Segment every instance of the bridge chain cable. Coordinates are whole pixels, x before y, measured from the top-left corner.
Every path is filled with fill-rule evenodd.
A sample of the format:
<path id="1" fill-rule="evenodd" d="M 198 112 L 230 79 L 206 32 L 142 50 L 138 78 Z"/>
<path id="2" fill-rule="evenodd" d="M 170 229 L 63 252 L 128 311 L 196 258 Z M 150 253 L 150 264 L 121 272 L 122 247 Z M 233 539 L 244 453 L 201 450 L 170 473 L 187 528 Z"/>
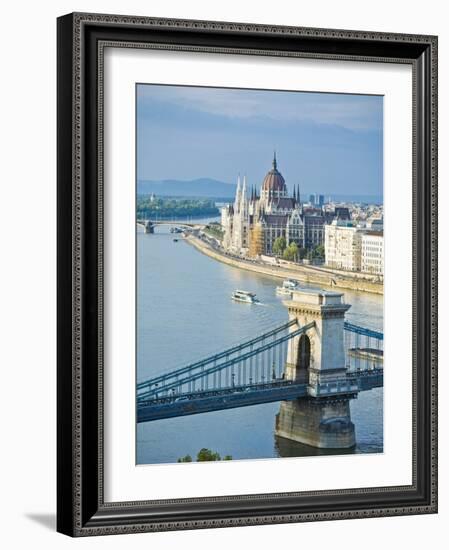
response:
<path id="1" fill-rule="evenodd" d="M 383 340 L 383 333 L 381 332 L 370 329 L 356 325 L 345 320 L 344 325 L 344 329 L 353 333 L 373 338 L 380 340 Z"/>
<path id="2" fill-rule="evenodd" d="M 210 363 L 254 345 L 291 327 L 298 322 L 295 320 L 291 320 L 265 333 L 243 343 L 234 346 L 223 351 L 188 365 L 169 372 L 141 382 L 137 383 L 137 390 L 143 389 L 163 381 L 165 381 L 195 369 L 200 368 Z"/>
<path id="3" fill-rule="evenodd" d="M 227 384 L 232 383 L 234 377 L 232 375 L 234 366 L 238 364 L 284 343 L 299 335 L 304 333 L 315 326 L 315 321 L 312 322 L 276 339 L 263 344 L 256 348 L 247 352 L 241 353 L 236 357 L 229 359 L 222 363 L 216 364 L 211 367 L 189 375 L 169 383 L 160 388 L 152 389 L 137 396 L 138 403 L 145 400 L 159 392 L 167 392 L 181 387 L 186 384 L 189 384 L 189 387 L 194 387 L 194 382 L 199 379 L 219 371 L 226 370 L 228 375 L 231 370 L 231 381 L 227 376 Z M 266 377 L 270 367 L 268 364 L 266 367 L 266 373 L 262 364 L 262 376 Z M 256 362 L 256 369 L 258 366 L 258 362 Z M 258 379 L 258 372 L 256 376 Z"/>

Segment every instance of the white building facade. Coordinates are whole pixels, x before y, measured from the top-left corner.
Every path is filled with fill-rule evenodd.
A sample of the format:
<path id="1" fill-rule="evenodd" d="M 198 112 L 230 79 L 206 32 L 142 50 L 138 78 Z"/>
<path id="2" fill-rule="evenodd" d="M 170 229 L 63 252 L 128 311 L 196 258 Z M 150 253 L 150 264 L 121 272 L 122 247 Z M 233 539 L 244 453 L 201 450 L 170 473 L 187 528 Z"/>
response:
<path id="1" fill-rule="evenodd" d="M 362 235 L 361 262 L 361 272 L 375 274 L 380 276 L 384 276 L 384 255 L 383 232 L 376 231 L 372 231 Z"/>
<path id="2" fill-rule="evenodd" d="M 362 237 L 366 230 L 357 226 L 353 221 L 334 220 L 331 224 L 325 226 L 325 262 L 328 267 L 352 271 L 361 271 L 361 259 Z"/>

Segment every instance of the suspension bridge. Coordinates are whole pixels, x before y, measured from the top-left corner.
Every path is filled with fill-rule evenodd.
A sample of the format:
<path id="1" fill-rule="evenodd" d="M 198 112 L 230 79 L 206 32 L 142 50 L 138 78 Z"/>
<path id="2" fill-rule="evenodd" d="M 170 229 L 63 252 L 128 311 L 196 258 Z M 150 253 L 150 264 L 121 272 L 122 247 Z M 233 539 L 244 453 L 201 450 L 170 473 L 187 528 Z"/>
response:
<path id="1" fill-rule="evenodd" d="M 265 333 L 188 365 L 141 382 L 137 384 L 137 421 L 142 422 L 280 401 L 288 408 L 287 431 L 282 426 L 282 418 L 277 420 L 280 435 L 312 444 L 316 437 L 292 435 L 291 402 L 297 409 L 295 415 L 303 416 L 302 408 L 306 407 L 308 418 L 318 416 L 318 430 L 330 430 L 331 434 L 326 440 L 332 445 L 342 436 L 337 434 L 351 425 L 347 403 L 361 392 L 383 386 L 383 333 L 344 320 L 344 315 L 350 306 L 340 301 L 343 295 L 335 292 L 302 290 L 294 292 L 292 300 L 284 302 L 289 311 L 289 320 Z M 315 404 L 313 411 L 309 411 L 311 402 Z"/>
<path id="2" fill-rule="evenodd" d="M 156 226 L 161 225 L 166 225 L 192 229 L 204 227 L 204 224 L 200 224 L 192 222 L 179 221 L 175 220 L 155 220 L 141 219 L 137 219 L 136 224 L 144 229 L 144 233 L 149 234 L 153 234 Z"/>

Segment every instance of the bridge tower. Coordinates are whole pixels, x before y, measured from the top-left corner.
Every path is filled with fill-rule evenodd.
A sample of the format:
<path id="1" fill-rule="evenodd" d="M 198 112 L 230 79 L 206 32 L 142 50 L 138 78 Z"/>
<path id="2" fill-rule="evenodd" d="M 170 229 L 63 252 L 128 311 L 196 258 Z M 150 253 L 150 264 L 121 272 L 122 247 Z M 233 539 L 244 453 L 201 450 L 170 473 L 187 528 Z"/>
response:
<path id="1" fill-rule="evenodd" d="M 347 387 L 344 345 L 344 321 L 345 313 L 351 306 L 344 303 L 342 293 L 311 289 L 301 289 L 293 292 L 291 300 L 283 302 L 288 309 L 290 320 L 296 319 L 300 327 L 314 321 L 315 325 L 306 333 L 292 339 L 289 344 L 285 373 L 287 379 L 308 384 L 308 397 L 299 398 L 293 401 L 283 401 L 276 417 L 276 435 L 318 448 L 349 448 L 355 445 L 355 425 L 351 422 L 349 400 L 357 394 L 340 390 Z"/>

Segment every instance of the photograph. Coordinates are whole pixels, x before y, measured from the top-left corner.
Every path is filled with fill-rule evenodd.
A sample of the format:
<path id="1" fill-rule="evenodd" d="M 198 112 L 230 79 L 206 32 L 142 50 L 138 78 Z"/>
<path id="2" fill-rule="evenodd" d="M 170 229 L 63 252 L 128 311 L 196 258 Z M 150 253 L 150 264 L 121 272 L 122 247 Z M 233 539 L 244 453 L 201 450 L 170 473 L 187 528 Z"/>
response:
<path id="1" fill-rule="evenodd" d="M 370 455 L 384 452 L 383 368 L 384 330 L 384 96 L 275 89 L 256 89 L 168 85 L 140 82 L 135 85 L 136 181 L 125 182 L 136 195 L 136 465 L 310 457 L 350 454 Z M 332 468 L 332 457 L 325 463 Z"/>
<path id="2" fill-rule="evenodd" d="M 165 16 L 74 12 L 57 17 L 57 531 L 73 537 L 176 531 L 198 530 L 311 522 L 310 538 L 334 544 L 336 530 L 322 540 L 324 521 L 401 517 L 438 512 L 437 342 L 438 35 L 408 28 L 401 12 L 391 24 L 358 25 L 356 17 L 329 27 L 331 21 L 291 17 L 277 7 L 264 20 L 211 18 L 205 13 Z M 352 540 L 367 539 L 363 524 Z"/>
<path id="3" fill-rule="evenodd" d="M 4 132 L 2 235 L 2 394 L 2 548 L 60 550 L 82 550 L 206 550 L 272 550 L 281 544 L 352 550 L 388 550 L 397 538 L 402 550 L 443 549 L 449 526 L 448 439 L 443 419 L 449 416 L 449 400 L 439 398 L 439 388 L 449 387 L 449 368 L 438 369 L 441 337 L 449 331 L 449 290 L 444 273 L 449 263 L 439 242 L 439 213 L 449 202 L 449 185 L 438 185 L 439 174 L 448 174 L 449 133 L 439 119 L 449 87 L 447 4 L 439 0 L 427 9 L 380 0 L 369 9 L 356 0 L 315 2 L 169 1 L 89 2 L 87 12 L 65 0 L 55 3 L 8 3 L 3 30 L 2 128 Z"/>

